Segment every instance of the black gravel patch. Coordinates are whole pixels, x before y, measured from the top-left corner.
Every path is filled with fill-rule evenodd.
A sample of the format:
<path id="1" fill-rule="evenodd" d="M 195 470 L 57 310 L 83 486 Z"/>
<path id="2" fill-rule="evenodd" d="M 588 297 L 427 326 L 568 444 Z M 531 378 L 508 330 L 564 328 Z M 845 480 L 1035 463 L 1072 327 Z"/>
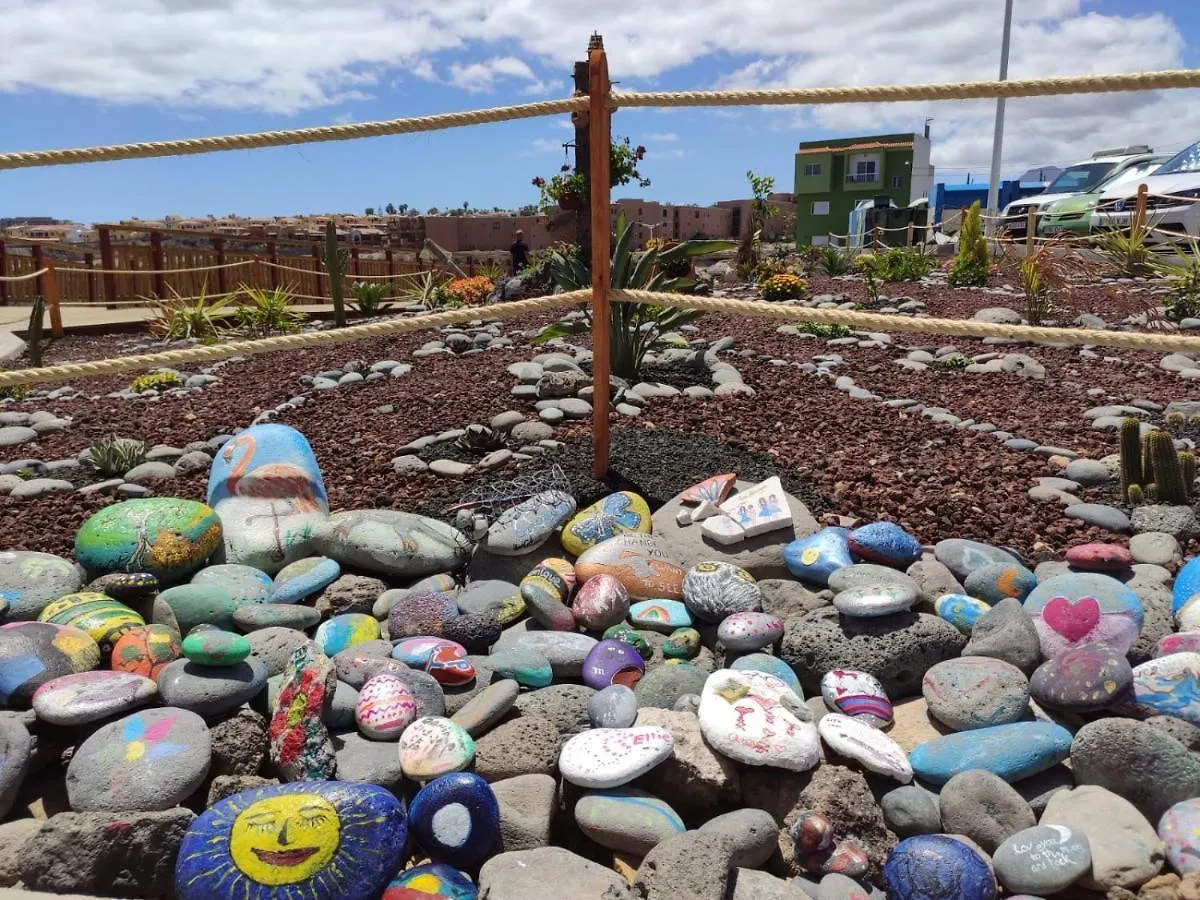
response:
<path id="1" fill-rule="evenodd" d="M 681 390 L 687 387 L 695 386 L 714 387 L 709 370 L 706 366 L 696 364 L 687 359 L 669 362 L 644 363 L 640 369 L 636 379 L 630 379 L 630 385 L 640 382 L 663 383 Z M 589 360 L 579 365 L 590 377 L 592 373 L 592 365 Z"/>

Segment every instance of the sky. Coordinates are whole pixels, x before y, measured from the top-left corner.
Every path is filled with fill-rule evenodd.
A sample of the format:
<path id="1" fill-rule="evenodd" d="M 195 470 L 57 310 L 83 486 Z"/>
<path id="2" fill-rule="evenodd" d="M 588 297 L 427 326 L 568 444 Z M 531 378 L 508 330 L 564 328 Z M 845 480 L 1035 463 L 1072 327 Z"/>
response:
<path id="1" fill-rule="evenodd" d="M 640 0 L 357 0 L 352 4 L 310 0 L 0 0 L 0 152 L 169 139 L 404 117 L 570 96 L 572 60 L 584 58 L 590 33 L 602 33 L 617 91 L 921 83 L 993 79 L 998 71 L 1004 0 Z M 530 179 L 557 172 L 573 134 L 567 115 L 429 133 L 185 157 L 0 171 L 0 216 L 42 215 L 93 223 L 132 217 L 294 214 L 385 206 L 511 208 L 538 200 Z M 798 141 L 917 130 L 930 117 L 937 181 L 987 180 L 995 101 L 797 107 L 617 110 L 612 130 L 648 148 L 642 169 L 652 186 L 616 193 L 675 203 L 706 203 L 747 196 L 746 170 L 776 177 L 778 191 L 792 190 Z M 1010 78 L 1200 67 L 1200 0 L 1015 0 Z M 1025 99 L 1009 102 L 1002 173 L 1010 178 L 1033 166 L 1073 163 L 1104 147 L 1144 143 L 1171 153 L 1200 138 L 1200 90 Z"/>

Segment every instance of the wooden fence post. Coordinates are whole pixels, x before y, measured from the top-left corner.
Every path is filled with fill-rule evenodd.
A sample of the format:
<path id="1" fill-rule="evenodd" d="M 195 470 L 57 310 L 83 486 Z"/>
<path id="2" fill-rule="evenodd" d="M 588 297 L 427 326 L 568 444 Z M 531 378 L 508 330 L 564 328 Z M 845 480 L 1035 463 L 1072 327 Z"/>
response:
<path id="1" fill-rule="evenodd" d="M 6 278 L 8 269 L 7 262 L 7 257 L 4 240 L 0 240 L 0 279 Z M 0 306 L 4 306 L 8 305 L 8 293 L 7 282 L 0 280 Z"/>
<path id="2" fill-rule="evenodd" d="M 267 241 L 266 248 L 270 263 L 268 277 L 269 287 L 275 290 L 278 286 L 278 276 L 279 270 L 275 267 L 278 263 L 277 244 L 273 241 Z"/>
<path id="3" fill-rule="evenodd" d="M 220 266 L 225 264 L 224 247 L 224 238 L 217 236 L 212 239 L 213 248 L 215 255 L 215 265 Z M 217 287 L 218 293 L 225 295 L 227 292 L 227 284 L 226 271 L 223 267 L 216 270 L 217 280 Z"/>
<path id="4" fill-rule="evenodd" d="M 915 231 L 915 223 L 911 221 L 907 223 L 906 240 L 906 247 L 911 247 L 914 245 Z"/>
<path id="5" fill-rule="evenodd" d="M 1145 227 L 1147 206 L 1148 190 L 1147 184 L 1143 183 L 1139 185 L 1136 198 L 1135 225 L 1138 229 Z"/>
<path id="6" fill-rule="evenodd" d="M 87 290 L 87 301 L 90 303 L 95 302 L 95 276 L 90 272 L 85 275 Z M 84 263 L 87 269 L 93 269 L 95 260 L 93 252 L 86 252 L 84 255 Z"/>
<path id="7" fill-rule="evenodd" d="M 45 307 L 49 310 L 52 336 L 58 339 L 64 335 L 60 304 L 60 295 L 54 260 L 48 260 L 45 265 L 47 270 L 41 279 L 42 283 L 42 291 Z"/>
<path id="8" fill-rule="evenodd" d="M 394 256 L 392 248 L 385 249 L 385 257 L 387 264 L 387 274 L 390 276 L 395 276 Z M 394 288 L 394 281 L 392 284 Z"/>
<path id="9" fill-rule="evenodd" d="M 32 271 L 37 271 L 41 269 L 45 266 L 43 259 L 43 248 L 38 244 L 35 243 L 31 245 Z M 46 287 L 45 276 L 37 278 L 37 290 L 44 298 L 46 293 Z"/>
<path id="10" fill-rule="evenodd" d="M 356 246 L 351 248 L 351 275 L 356 277 L 360 275 L 360 248 Z"/>
<path id="11" fill-rule="evenodd" d="M 97 229 L 101 263 L 101 269 L 105 270 L 101 276 L 106 303 L 111 305 L 117 303 L 117 293 L 115 276 L 112 271 L 116 268 L 111 240 L 111 234 L 108 228 L 100 225 Z"/>
<path id="12" fill-rule="evenodd" d="M 878 249 L 882 247 L 882 239 L 880 226 L 875 226 L 872 231 L 872 249 Z"/>
<path id="13" fill-rule="evenodd" d="M 1027 255 L 1034 253 L 1036 234 L 1038 213 L 1036 207 L 1031 206 L 1027 212 L 1026 231 L 1026 251 Z"/>
<path id="14" fill-rule="evenodd" d="M 153 288 L 155 296 L 160 299 L 166 296 L 165 274 L 162 272 L 165 268 L 162 243 L 163 235 L 158 231 L 150 231 L 150 238 L 152 267 L 155 271 L 153 278 Z"/>
<path id="15" fill-rule="evenodd" d="M 321 259 L 321 255 L 317 245 L 313 244 L 311 251 L 312 257 L 314 261 L 314 279 L 315 287 L 313 295 L 321 298 L 325 297 L 324 284 L 320 274 L 322 270 Z"/>
<path id="16" fill-rule="evenodd" d="M 611 111 L 609 106 L 610 86 L 606 56 L 601 36 L 595 33 L 589 44 L 588 56 L 590 207 L 592 288 L 593 388 L 593 477 L 600 480 L 607 474 L 610 442 L 609 427 L 611 353 L 610 340 L 611 316 L 609 298 L 611 255 L 610 211 L 611 207 L 610 172 Z"/>

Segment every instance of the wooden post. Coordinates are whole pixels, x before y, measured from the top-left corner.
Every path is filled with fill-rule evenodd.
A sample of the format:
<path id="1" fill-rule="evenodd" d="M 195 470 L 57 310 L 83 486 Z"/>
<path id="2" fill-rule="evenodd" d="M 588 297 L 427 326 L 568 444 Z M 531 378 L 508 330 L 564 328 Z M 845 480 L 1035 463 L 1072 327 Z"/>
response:
<path id="1" fill-rule="evenodd" d="M 90 303 L 95 302 L 95 277 L 92 273 L 85 274 L 87 289 L 87 301 Z M 84 263 L 86 268 L 90 269 L 94 268 L 94 255 L 91 251 L 84 253 Z"/>
<path id="2" fill-rule="evenodd" d="M 220 266 L 225 264 L 224 247 L 224 238 L 219 236 L 214 236 L 212 240 L 213 247 L 215 254 L 215 265 Z M 224 295 L 227 293 L 227 283 L 226 274 L 227 270 L 221 268 L 216 270 L 217 280 L 217 290 L 219 294 Z"/>
<path id="3" fill-rule="evenodd" d="M 575 170 L 588 184 L 591 162 L 589 112 L 576 111 L 571 114 L 575 132 Z M 576 241 L 581 249 L 580 259 L 591 259 L 591 241 L 592 219 L 589 212 L 590 198 L 584 197 L 582 207 L 575 211 L 576 225 Z M 590 44 L 589 47 L 589 61 L 574 63 L 574 75 L 575 89 L 578 94 L 588 94 L 590 90 Z"/>
<path id="4" fill-rule="evenodd" d="M 1036 207 L 1031 206 L 1027 212 L 1026 233 L 1026 251 L 1027 255 L 1032 254 L 1035 248 L 1038 212 Z"/>
<path id="5" fill-rule="evenodd" d="M 356 246 L 351 248 L 351 275 L 356 277 L 360 275 L 360 248 Z"/>
<path id="6" fill-rule="evenodd" d="M 610 337 L 611 317 L 609 296 L 611 256 L 610 208 L 611 204 L 610 173 L 610 145 L 611 111 L 609 106 L 610 86 L 607 62 L 601 35 L 595 34 L 589 43 L 588 62 L 590 194 L 589 198 L 591 235 L 593 369 L 593 478 L 603 479 L 607 473 L 609 457 L 610 357 Z"/>
<path id="7" fill-rule="evenodd" d="M 111 234 L 108 228 L 100 225 L 97 229 L 101 263 L 101 268 L 106 271 L 101 276 L 106 304 L 115 304 L 117 300 L 116 280 L 112 270 L 116 269 L 111 239 Z"/>
<path id="8" fill-rule="evenodd" d="M 165 274 L 162 273 L 165 268 L 162 244 L 162 233 L 158 231 L 151 231 L 150 236 L 152 267 L 155 271 L 153 278 L 153 288 L 155 296 L 160 299 L 166 296 Z"/>
<path id="9" fill-rule="evenodd" d="M 32 271 L 37 271 L 41 269 L 45 266 L 43 259 L 43 249 L 38 243 L 31 244 Z M 46 294 L 46 283 L 44 275 L 37 279 L 37 290 L 44 298 Z"/>
<path id="10" fill-rule="evenodd" d="M 1136 227 L 1140 229 L 1145 227 L 1147 206 L 1148 189 L 1146 183 L 1139 184 L 1136 199 L 1136 208 L 1134 222 Z"/>
<path id="11" fill-rule="evenodd" d="M 268 241 L 266 247 L 270 263 L 268 277 L 268 281 L 270 289 L 276 289 L 278 286 L 278 276 L 279 270 L 275 267 L 278 263 L 277 244 L 273 241 Z"/>
<path id="12" fill-rule="evenodd" d="M 8 269 L 7 262 L 7 257 L 4 240 L 0 239 L 0 279 L 6 278 Z M 7 282 L 0 280 L 0 306 L 4 306 L 8 305 L 8 293 Z"/>
<path id="13" fill-rule="evenodd" d="M 872 249 L 878 249 L 882 247 L 882 240 L 880 226 L 875 226 L 872 230 Z"/>
<path id="14" fill-rule="evenodd" d="M 385 250 L 385 257 L 387 264 L 387 274 L 394 277 L 395 273 L 394 258 L 393 251 L 390 247 Z"/>
<path id="15" fill-rule="evenodd" d="M 324 285 L 324 281 L 320 275 L 322 270 L 321 259 L 321 255 L 317 245 L 313 244 L 311 251 L 312 257 L 314 261 L 314 276 L 315 288 L 312 296 L 325 297 Z"/>
<path id="16" fill-rule="evenodd" d="M 906 240 L 906 247 L 911 247 L 914 245 L 915 231 L 915 224 L 911 221 L 907 223 Z"/>
<path id="17" fill-rule="evenodd" d="M 52 337 L 58 338 L 64 335 L 60 304 L 60 295 L 54 261 L 49 259 L 46 263 L 47 272 L 42 276 L 42 293 L 45 305 L 50 314 L 51 330 Z"/>

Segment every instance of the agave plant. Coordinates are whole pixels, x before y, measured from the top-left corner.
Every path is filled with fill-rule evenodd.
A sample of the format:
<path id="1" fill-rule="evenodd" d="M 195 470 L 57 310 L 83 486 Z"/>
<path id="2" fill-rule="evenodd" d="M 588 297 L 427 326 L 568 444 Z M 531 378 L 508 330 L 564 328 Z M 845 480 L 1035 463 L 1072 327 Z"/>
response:
<path id="1" fill-rule="evenodd" d="M 111 435 L 92 444 L 88 449 L 93 463 L 99 472 L 109 477 L 121 477 L 146 460 L 147 447 L 144 442 Z"/>
<path id="2" fill-rule="evenodd" d="M 486 453 L 499 449 L 505 445 L 502 435 L 492 428 L 479 424 L 472 424 L 467 427 L 464 434 L 456 440 L 456 445 L 465 451 L 475 453 Z"/>
<path id="3" fill-rule="evenodd" d="M 142 298 L 151 303 L 154 316 L 150 323 L 150 331 L 157 339 L 167 342 L 194 339 L 203 344 L 216 343 L 226 331 L 224 324 L 218 313 L 223 308 L 232 304 L 232 296 L 207 296 L 207 285 L 203 285 L 196 297 L 182 297 L 175 288 L 168 286 L 171 296 L 167 298 Z"/>
<path id="4" fill-rule="evenodd" d="M 381 314 L 391 308 L 392 302 L 385 302 L 392 288 L 388 283 L 374 282 L 354 282 L 351 287 L 353 298 L 352 302 L 361 316 L 369 317 Z"/>
<path id="5" fill-rule="evenodd" d="M 665 250 L 649 249 L 637 255 L 632 248 L 635 224 L 627 224 L 623 214 L 617 220 L 617 239 L 614 245 L 611 266 L 610 284 L 613 290 L 629 289 L 662 292 L 676 292 L 694 286 L 694 281 L 685 277 L 672 277 L 668 270 L 680 260 L 735 249 L 736 242 L 720 240 L 701 240 L 683 241 Z M 611 305 L 610 342 L 610 363 L 612 374 L 626 379 L 636 377 L 646 353 L 662 344 L 659 337 L 689 323 L 700 315 L 700 311 L 630 303 L 616 302 Z M 550 273 L 555 284 L 567 291 L 585 289 L 591 285 L 591 270 L 581 259 L 555 251 L 550 258 Z M 558 338 L 590 332 L 592 327 L 590 311 L 585 306 L 583 317 L 559 322 L 547 327 L 532 339 L 533 343 L 543 343 Z"/>

